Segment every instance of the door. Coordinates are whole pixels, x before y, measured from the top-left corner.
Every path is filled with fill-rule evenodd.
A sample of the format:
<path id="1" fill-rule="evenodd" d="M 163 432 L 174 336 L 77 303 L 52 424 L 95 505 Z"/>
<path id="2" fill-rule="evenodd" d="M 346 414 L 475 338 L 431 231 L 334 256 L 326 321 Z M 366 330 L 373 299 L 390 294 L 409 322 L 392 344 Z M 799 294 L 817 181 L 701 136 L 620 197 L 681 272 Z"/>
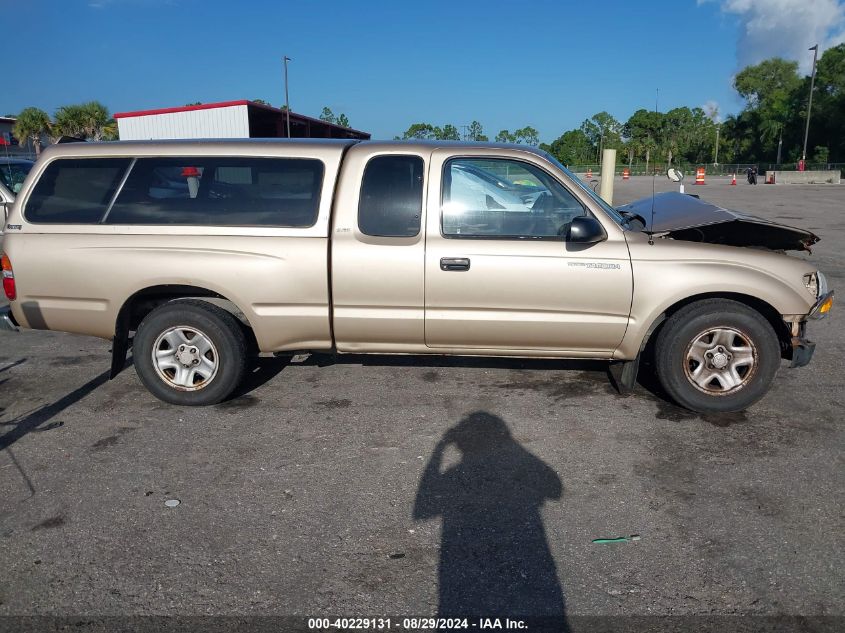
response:
<path id="1" fill-rule="evenodd" d="M 436 150 L 431 159 L 425 271 L 425 341 L 429 348 L 558 352 L 575 356 L 607 356 L 619 345 L 627 327 L 632 295 L 632 270 L 623 231 L 609 220 L 589 211 L 587 194 L 563 186 L 564 176 L 535 153 L 503 150 L 503 155 L 494 157 L 476 150 L 456 158 L 453 150 Z M 590 213 L 596 216 L 605 227 L 608 239 L 592 245 L 567 242 L 567 230 L 572 218 Z"/>
<path id="2" fill-rule="evenodd" d="M 423 229 L 425 157 L 428 153 L 415 152 L 400 146 L 386 147 L 375 144 L 361 144 L 351 148 L 344 159 L 343 171 L 336 196 L 331 251 L 331 272 L 334 338 L 339 352 L 407 352 L 426 351 L 424 340 L 424 240 Z"/>

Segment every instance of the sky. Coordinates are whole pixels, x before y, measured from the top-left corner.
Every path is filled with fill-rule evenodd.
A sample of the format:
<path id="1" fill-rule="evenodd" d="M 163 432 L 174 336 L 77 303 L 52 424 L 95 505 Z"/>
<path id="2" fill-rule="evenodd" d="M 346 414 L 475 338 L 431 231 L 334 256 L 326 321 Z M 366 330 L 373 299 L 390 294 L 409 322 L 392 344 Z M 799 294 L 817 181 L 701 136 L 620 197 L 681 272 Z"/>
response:
<path id="1" fill-rule="evenodd" d="M 0 116 L 34 105 L 52 114 L 58 106 L 97 99 L 115 112 L 244 99 L 262 99 L 278 106 L 284 103 L 283 55 L 289 56 L 290 110 L 316 117 L 326 105 L 336 114 L 345 113 L 354 128 L 372 133 L 374 138 L 394 138 L 414 123 L 466 125 L 477 119 L 491 138 L 500 130 L 531 126 L 539 131 L 541 140 L 548 143 L 597 112 L 606 111 L 623 121 L 639 108 L 717 105 L 721 116 L 737 112 L 743 104 L 732 88 L 732 76 L 745 65 L 776 55 L 799 61 L 807 73 L 813 60 L 808 48 L 818 42 L 821 50 L 845 40 L 845 0 L 537 0 L 529 2 L 489 0 L 355 0 L 0 0 L 0 20 L 4 25 L 0 46 L 4 67 L 4 88 L 0 93 Z"/>

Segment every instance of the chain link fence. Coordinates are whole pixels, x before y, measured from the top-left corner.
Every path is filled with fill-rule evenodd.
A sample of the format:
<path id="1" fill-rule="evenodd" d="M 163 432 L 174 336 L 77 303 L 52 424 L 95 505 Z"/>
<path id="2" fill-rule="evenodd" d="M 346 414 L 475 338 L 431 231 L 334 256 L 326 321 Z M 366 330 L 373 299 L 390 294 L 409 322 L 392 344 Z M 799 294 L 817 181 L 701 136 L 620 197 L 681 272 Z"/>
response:
<path id="1" fill-rule="evenodd" d="M 36 156 L 35 153 L 21 152 L 4 152 L 0 147 L 0 159 L 21 159 L 36 160 Z"/>
<path id="2" fill-rule="evenodd" d="M 706 176 L 724 176 L 728 177 L 732 175 L 743 176 L 748 168 L 756 167 L 759 175 L 767 171 L 797 171 L 798 167 L 796 163 L 779 164 L 765 163 L 737 163 L 712 165 L 714 164 L 683 164 L 673 163 L 671 167 L 678 169 L 690 178 L 694 178 L 697 169 L 704 168 Z M 665 174 L 669 167 L 668 163 L 649 163 L 617 164 L 614 171 L 615 175 L 621 176 L 624 170 L 628 169 L 631 176 L 636 176 L 658 174 Z M 566 166 L 572 171 L 579 175 L 584 176 L 590 173 L 597 179 L 601 173 L 601 164 L 580 164 Z M 839 170 L 845 178 L 845 163 L 807 163 L 805 170 Z"/>

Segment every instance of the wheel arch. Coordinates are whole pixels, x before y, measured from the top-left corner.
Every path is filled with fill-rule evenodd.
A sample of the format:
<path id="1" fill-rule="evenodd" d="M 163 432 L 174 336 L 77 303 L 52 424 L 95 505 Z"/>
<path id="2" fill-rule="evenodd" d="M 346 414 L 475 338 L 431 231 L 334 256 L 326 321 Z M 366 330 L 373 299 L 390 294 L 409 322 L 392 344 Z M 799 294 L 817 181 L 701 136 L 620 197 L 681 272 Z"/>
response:
<path id="1" fill-rule="evenodd" d="M 699 301 L 710 299 L 721 299 L 732 300 L 745 305 L 759 313 L 772 327 L 778 339 L 782 358 L 791 359 L 792 350 L 790 330 L 777 309 L 766 301 L 748 294 L 728 292 L 709 292 L 689 296 L 677 301 L 669 306 L 652 321 L 639 345 L 639 353 L 646 351 L 654 342 L 666 320 L 674 314 L 686 306 Z"/>
<path id="2" fill-rule="evenodd" d="M 177 284 L 160 284 L 139 289 L 127 298 L 120 307 L 115 322 L 115 330 L 112 348 L 112 362 L 110 378 L 114 378 L 124 368 L 129 347 L 130 335 L 147 315 L 160 306 L 178 299 L 196 299 L 206 301 L 223 309 L 230 313 L 242 324 L 249 344 L 257 350 L 257 343 L 250 323 L 246 315 L 234 301 L 214 290 L 200 286 Z"/>

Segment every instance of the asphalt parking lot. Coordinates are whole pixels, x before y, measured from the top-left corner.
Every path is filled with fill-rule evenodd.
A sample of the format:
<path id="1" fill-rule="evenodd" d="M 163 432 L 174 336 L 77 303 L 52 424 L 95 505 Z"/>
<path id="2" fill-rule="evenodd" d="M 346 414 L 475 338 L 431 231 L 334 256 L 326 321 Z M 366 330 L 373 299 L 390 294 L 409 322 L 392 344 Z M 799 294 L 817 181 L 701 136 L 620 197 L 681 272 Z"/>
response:
<path id="1" fill-rule="evenodd" d="M 131 367 L 108 382 L 109 342 L 53 332 L 0 332 L 0 615 L 97 616 L 154 615 L 307 616 L 434 616 L 440 611 L 566 617 L 577 632 L 579 617 L 635 615 L 828 616 L 831 620 L 805 620 L 807 631 L 843 624 L 845 551 L 843 535 L 843 381 L 845 358 L 841 308 L 835 304 L 831 318 L 812 328 L 817 355 L 806 369 L 781 368 L 771 394 L 744 414 L 705 419 L 675 407 L 643 385 L 624 397 L 614 392 L 602 363 L 385 357 L 263 359 L 242 396 L 208 409 L 185 409 L 162 404 L 144 390 Z M 687 188 L 716 203 L 810 229 L 822 236 L 811 257 L 835 287 L 845 289 L 845 186 L 729 186 L 727 179 L 709 180 L 708 186 Z M 650 194 L 650 177 L 616 182 L 616 204 Z M 442 477 L 438 464 L 457 464 L 469 464 L 458 477 Z M 634 536 L 629 542 L 593 543 L 593 539 Z M 654 183 L 658 191 L 677 188 L 662 177 Z"/>

